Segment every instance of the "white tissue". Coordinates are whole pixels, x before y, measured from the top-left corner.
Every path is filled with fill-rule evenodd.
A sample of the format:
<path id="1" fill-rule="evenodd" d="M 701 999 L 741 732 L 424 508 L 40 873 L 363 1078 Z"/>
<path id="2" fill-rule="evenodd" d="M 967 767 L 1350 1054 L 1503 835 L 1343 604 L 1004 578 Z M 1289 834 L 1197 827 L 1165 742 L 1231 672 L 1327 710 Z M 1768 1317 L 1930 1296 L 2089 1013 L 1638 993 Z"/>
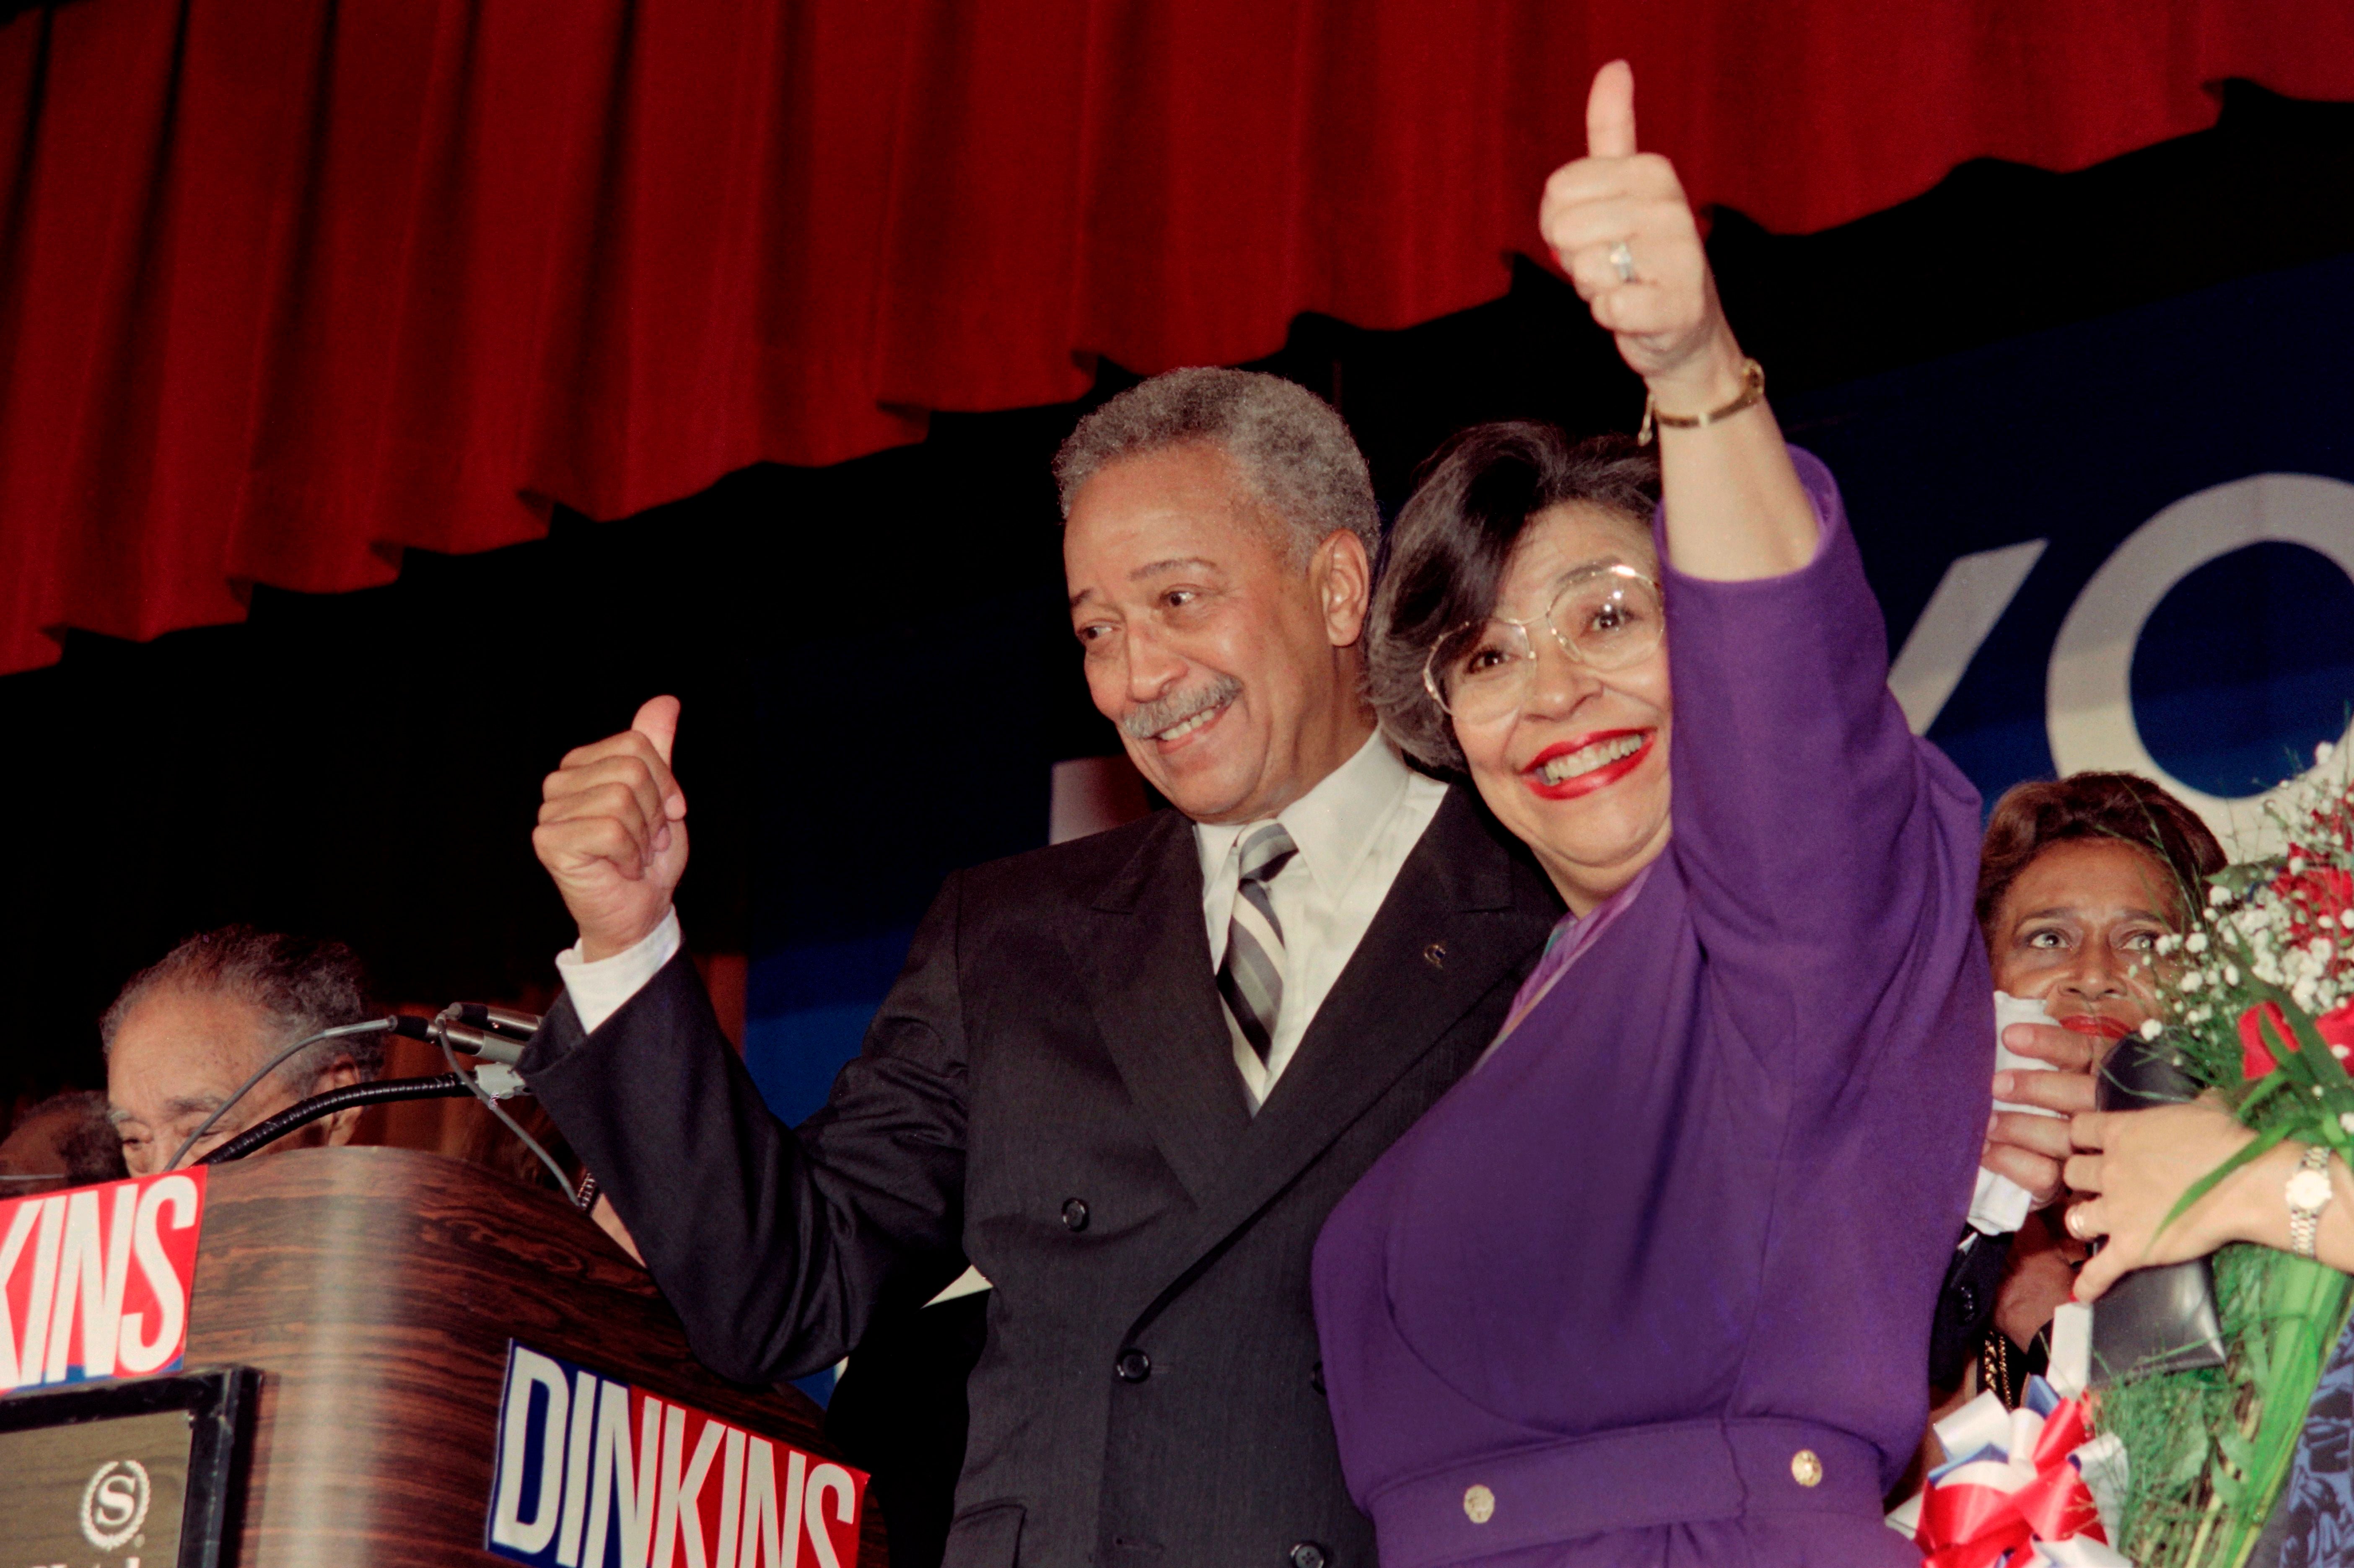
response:
<path id="1" fill-rule="evenodd" d="M 2048 1330 L 2049 1353 L 2045 1379 L 2062 1400 L 2083 1396 L 2090 1383 L 2093 1308 L 2089 1305 L 2072 1301 L 2057 1306 Z"/>
<path id="2" fill-rule="evenodd" d="M 1982 1234 L 1995 1236 L 2017 1232 L 2033 1205 L 2031 1194 L 2006 1177 L 1981 1168 L 1978 1174 L 1967 1222 Z M 1994 993 L 1998 1071 L 2052 1070 L 2050 1064 L 2015 1053 L 2001 1043 L 2002 1031 L 2015 1023 L 2050 1024 L 2053 1022 L 2040 1001 L 2019 999 L 1999 991 Z M 1997 1100 L 1994 1109 L 2050 1116 L 2058 1114 L 2040 1107 Z"/>

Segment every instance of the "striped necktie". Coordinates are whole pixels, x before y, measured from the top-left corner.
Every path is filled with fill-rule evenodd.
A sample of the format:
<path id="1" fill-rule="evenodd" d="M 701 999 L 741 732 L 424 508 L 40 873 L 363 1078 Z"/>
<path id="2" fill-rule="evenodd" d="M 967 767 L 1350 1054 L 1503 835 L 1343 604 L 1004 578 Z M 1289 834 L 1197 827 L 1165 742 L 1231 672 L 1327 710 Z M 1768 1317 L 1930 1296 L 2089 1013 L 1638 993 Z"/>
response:
<path id="1" fill-rule="evenodd" d="M 1263 1064 L 1268 1060 L 1273 1033 L 1282 998 L 1285 950 L 1281 927 L 1271 903 L 1269 885 L 1297 853 L 1296 844 L 1279 822 L 1268 822 L 1246 832 L 1239 847 L 1240 874 L 1224 959 L 1217 978 L 1218 989 L 1242 1034 Z"/>

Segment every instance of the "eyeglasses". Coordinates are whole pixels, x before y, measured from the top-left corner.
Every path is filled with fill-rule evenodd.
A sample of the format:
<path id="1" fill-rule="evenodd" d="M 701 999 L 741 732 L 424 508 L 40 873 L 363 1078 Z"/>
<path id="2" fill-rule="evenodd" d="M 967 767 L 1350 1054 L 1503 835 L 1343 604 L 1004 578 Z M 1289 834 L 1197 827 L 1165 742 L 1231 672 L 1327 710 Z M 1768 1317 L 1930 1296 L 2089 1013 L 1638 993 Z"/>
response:
<path id="1" fill-rule="evenodd" d="M 1542 622 L 1568 658 L 1594 671 L 1624 669 L 1646 657 L 1659 646 L 1664 627 L 1659 583 L 1629 566 L 1615 563 L 1575 573 L 1561 584 Z M 1437 640 L 1426 659 L 1424 673 L 1426 690 L 1441 709 L 1458 721 L 1479 725 L 1506 716 L 1523 705 L 1533 679 L 1538 653 L 1530 628 L 1540 623 L 1493 617 L 1457 627 Z"/>

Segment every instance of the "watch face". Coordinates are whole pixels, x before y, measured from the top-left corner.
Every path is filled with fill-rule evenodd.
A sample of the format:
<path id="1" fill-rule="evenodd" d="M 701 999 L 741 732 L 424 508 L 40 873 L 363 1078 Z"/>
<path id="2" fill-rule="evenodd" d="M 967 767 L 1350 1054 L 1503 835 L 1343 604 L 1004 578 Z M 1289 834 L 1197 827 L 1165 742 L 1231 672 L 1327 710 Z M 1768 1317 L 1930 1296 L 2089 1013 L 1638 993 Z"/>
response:
<path id="1" fill-rule="evenodd" d="M 2331 1196 L 2331 1187 L 2328 1178 L 2324 1172 L 2302 1169 L 2288 1180 L 2285 1191 L 2287 1202 L 2294 1209 L 2306 1212 L 2317 1211 L 2327 1203 Z"/>

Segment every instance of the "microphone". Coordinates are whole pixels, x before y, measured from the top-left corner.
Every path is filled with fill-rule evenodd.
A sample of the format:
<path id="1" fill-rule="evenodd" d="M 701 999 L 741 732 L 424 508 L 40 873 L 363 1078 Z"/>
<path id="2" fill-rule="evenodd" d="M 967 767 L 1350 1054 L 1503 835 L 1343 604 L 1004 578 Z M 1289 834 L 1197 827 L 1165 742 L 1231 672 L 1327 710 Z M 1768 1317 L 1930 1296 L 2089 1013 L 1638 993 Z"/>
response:
<path id="1" fill-rule="evenodd" d="M 568 1175 L 545 1148 L 499 1104 L 499 1100 L 526 1090 L 516 1068 L 525 1047 L 535 1036 L 543 1023 L 542 1016 L 482 1003 L 453 1002 L 429 1021 L 402 1020 L 403 1025 L 418 1024 L 414 1036 L 438 1044 L 445 1053 L 466 1052 L 487 1064 L 460 1077 L 486 1109 L 519 1139 L 583 1213 L 593 1201 L 597 1184 L 585 1170 L 577 1192 Z"/>
<path id="2" fill-rule="evenodd" d="M 478 1003 L 456 1003 L 430 1020 L 403 1014 L 394 1026 L 396 1033 L 512 1067 L 519 1064 L 524 1048 L 535 1036 L 541 1022 L 540 1016 Z"/>
<path id="3" fill-rule="evenodd" d="M 529 1149 L 578 1208 L 594 1202 L 595 1181 L 584 1172 L 579 1190 L 549 1152 L 497 1102 L 528 1091 L 515 1066 L 544 1021 L 539 1015 L 486 1004 L 457 1002 L 430 1018 L 398 1014 L 332 1029 L 296 1043 L 279 1054 L 182 1143 L 167 1169 L 177 1168 L 194 1144 L 252 1086 L 303 1047 L 338 1036 L 382 1031 L 438 1046 L 451 1061 L 449 1076 L 353 1086 L 314 1096 L 240 1134 L 199 1162 L 240 1158 L 294 1128 L 348 1106 L 390 1099 L 426 1097 L 443 1093 L 472 1095 Z M 465 1053 L 482 1062 L 471 1073 L 458 1068 L 451 1053 Z"/>
<path id="4" fill-rule="evenodd" d="M 527 1044 L 535 1038 L 543 1022 L 542 1016 L 487 1004 L 463 1002 L 456 1004 L 458 1022 L 473 1028 L 487 1029 L 511 1039 Z"/>
<path id="5" fill-rule="evenodd" d="M 489 1032 L 473 1029 L 454 1022 L 436 1023 L 440 1040 L 452 1049 L 511 1067 L 518 1065 L 524 1050 L 523 1045 Z"/>

